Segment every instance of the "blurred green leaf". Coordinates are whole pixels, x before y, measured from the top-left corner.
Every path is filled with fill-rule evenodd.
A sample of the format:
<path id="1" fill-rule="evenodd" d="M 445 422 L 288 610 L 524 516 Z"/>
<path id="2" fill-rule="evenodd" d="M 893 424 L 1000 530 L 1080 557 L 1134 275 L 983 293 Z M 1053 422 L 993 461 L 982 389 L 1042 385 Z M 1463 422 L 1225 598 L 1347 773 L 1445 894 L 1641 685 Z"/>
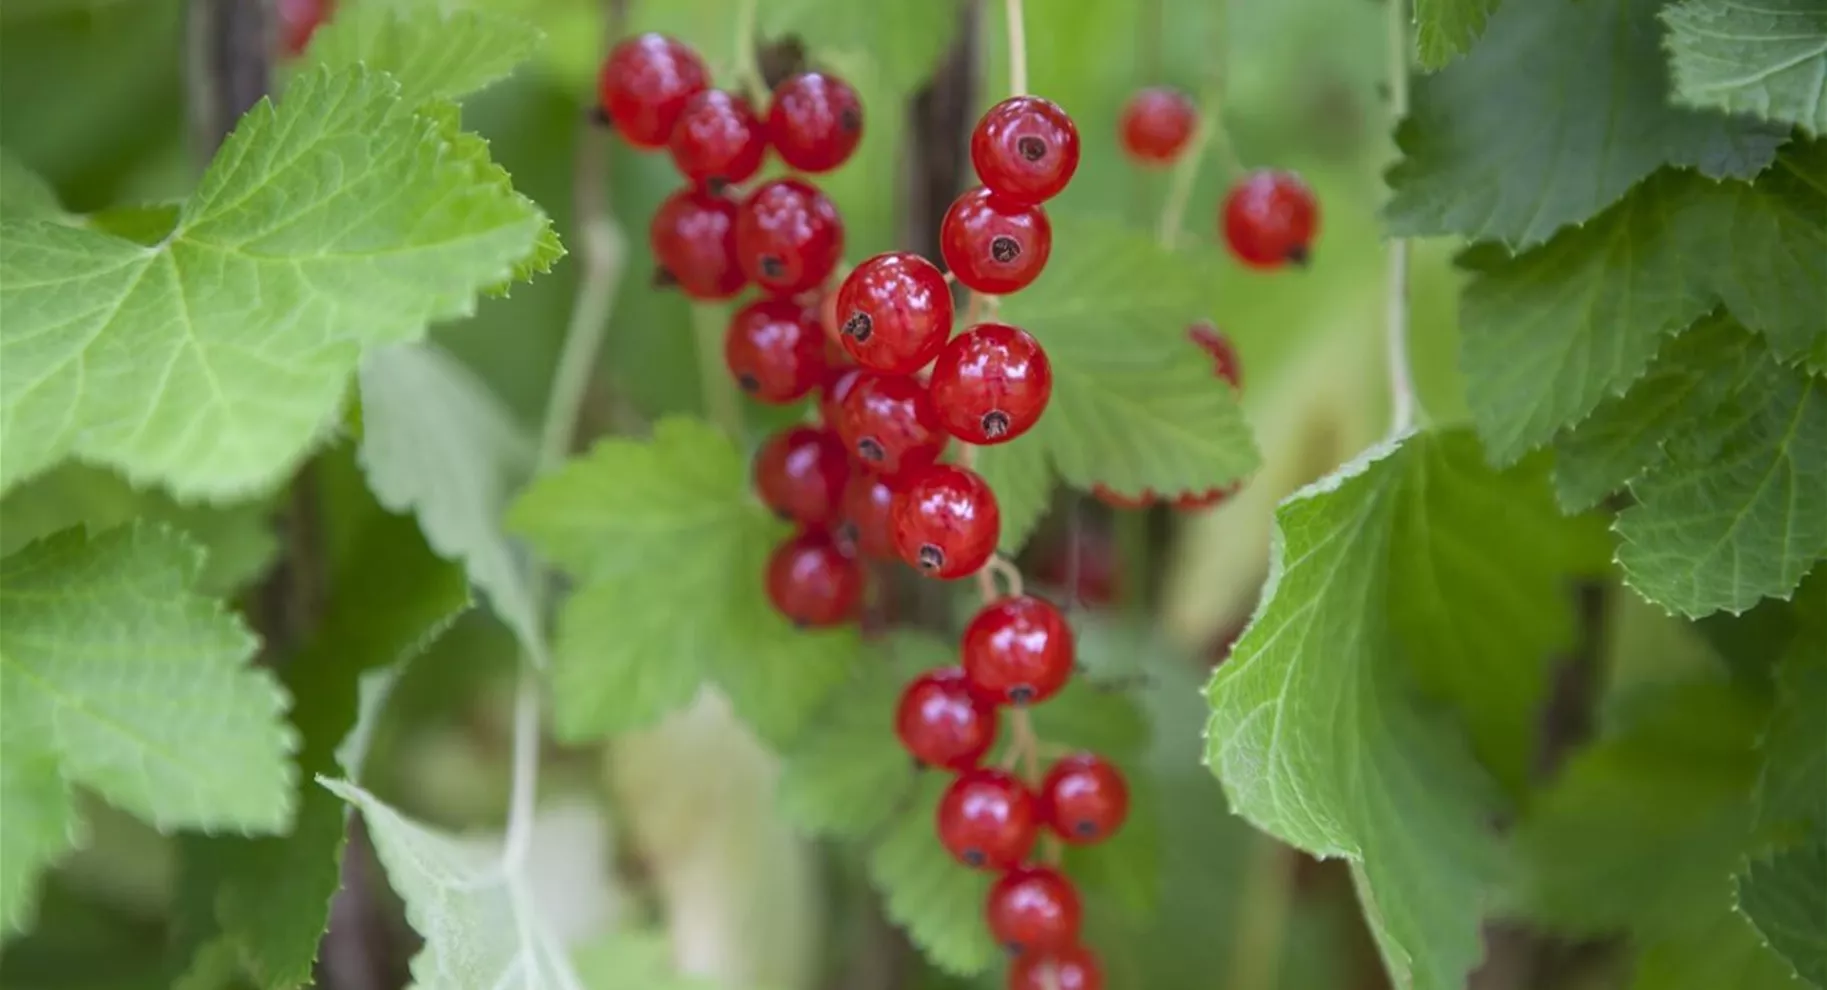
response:
<path id="1" fill-rule="evenodd" d="M 626 931 L 596 940 L 575 951 L 573 956 L 578 976 L 590 990 L 717 990 L 719 984 L 711 980 L 681 975 L 674 960 L 674 949 L 665 932 Z"/>
<path id="2" fill-rule="evenodd" d="M 1744 917 L 1722 905 L 1699 916 L 1691 930 L 1675 937 L 1645 941 L 1630 990 L 1717 990 L 1728 987 L 1738 990 L 1794 990 L 1797 984 L 1792 972 L 1782 959 L 1769 949 Z"/>
<path id="3" fill-rule="evenodd" d="M 1670 6 L 1660 14 L 1669 29 L 1667 42 L 1676 98 L 1691 105 L 1756 116 L 1795 125 L 1816 136 L 1827 133 L 1827 10 L 1812 0 L 1687 0 Z"/>
<path id="4" fill-rule="evenodd" d="M 1414 10 L 1417 44 L 1421 67 L 1428 70 L 1438 69 L 1465 52 L 1483 34 L 1487 21 L 1502 0 L 1416 0 Z"/>
<path id="5" fill-rule="evenodd" d="M 414 106 L 462 97 L 499 81 L 534 54 L 542 40 L 541 31 L 524 21 L 479 9 L 443 11 L 429 3 L 414 3 L 403 9 L 387 3 L 368 2 L 341 9 L 312 38 L 305 60 L 337 70 L 362 66 L 387 73 L 400 83 L 399 100 Z"/>
<path id="6" fill-rule="evenodd" d="M 1787 610 L 1796 616 L 1798 629 L 1777 670 L 1777 705 L 1769 729 L 1762 742 L 1763 765 L 1758 788 L 1759 820 L 1769 827 L 1799 822 L 1827 830 L 1827 731 L 1821 723 L 1822 712 L 1827 710 L 1827 569 L 1819 569 L 1803 586 Z"/>
<path id="7" fill-rule="evenodd" d="M 1772 948 L 1783 957 L 1803 980 L 1817 987 L 1827 986 L 1827 826 L 1820 826 L 1819 837 L 1809 843 L 1751 863 L 1737 881 L 1738 906 Z"/>

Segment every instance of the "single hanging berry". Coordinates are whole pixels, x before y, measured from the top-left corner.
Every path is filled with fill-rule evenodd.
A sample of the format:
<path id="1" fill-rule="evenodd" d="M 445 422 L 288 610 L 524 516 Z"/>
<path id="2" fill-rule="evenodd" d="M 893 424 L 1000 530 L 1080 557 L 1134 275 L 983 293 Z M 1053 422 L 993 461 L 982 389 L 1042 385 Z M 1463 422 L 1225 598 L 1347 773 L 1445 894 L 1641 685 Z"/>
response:
<path id="1" fill-rule="evenodd" d="M 1241 391 L 1241 361 L 1234 344 L 1214 326 L 1207 322 L 1190 325 L 1187 332 L 1193 343 L 1214 358 L 1214 372 L 1234 388 Z"/>
<path id="2" fill-rule="evenodd" d="M 671 133 L 669 147 L 675 167 L 692 182 L 714 186 L 742 182 L 753 176 L 761 166 L 767 146 L 764 126 L 745 98 L 723 90 L 707 89 L 693 96 L 683 108 Z"/>
<path id="3" fill-rule="evenodd" d="M 740 388 L 762 403 L 781 404 L 797 401 L 825 382 L 831 372 L 826 355 L 826 340 L 812 313 L 791 300 L 763 299 L 752 302 L 734 313 L 725 336 L 725 361 Z"/>
<path id="4" fill-rule="evenodd" d="M 1045 955 L 1022 955 L 1012 961 L 1008 975 L 1008 990 L 1103 990 L 1104 983 L 1098 960 L 1092 952 L 1082 946 L 1074 946 Z"/>
<path id="5" fill-rule="evenodd" d="M 1078 943 L 1082 914 L 1081 898 L 1072 882 L 1058 870 L 1044 864 L 1019 867 L 1003 875 L 991 886 L 986 903 L 986 922 L 993 938 L 1013 955 L 1046 954 L 1071 948 Z"/>
<path id="6" fill-rule="evenodd" d="M 738 205 L 721 195 L 698 189 L 683 189 L 669 196 L 656 211 L 649 225 L 650 243 L 659 266 L 686 295 L 694 299 L 711 300 L 730 298 L 747 282 L 737 262 L 735 232 Z"/>
<path id="7" fill-rule="evenodd" d="M 275 15 L 278 22 L 282 51 L 287 57 L 297 57 L 305 51 L 316 30 L 329 19 L 334 10 L 333 0 L 276 0 Z"/>
<path id="8" fill-rule="evenodd" d="M 779 296 L 805 292 L 821 284 L 830 276 L 842 254 L 844 237 L 842 220 L 836 208 L 820 190 L 803 180 L 782 177 L 759 185 L 740 205 L 736 226 L 736 255 L 744 273 L 765 290 Z"/>
<path id="9" fill-rule="evenodd" d="M 987 697 L 1021 706 L 1041 702 L 1057 693 L 1069 680 L 1075 661 L 1073 636 L 1063 614 L 1051 603 L 1032 595 L 1005 597 L 983 607 L 966 627 L 962 639 L 962 664 L 972 683 Z"/>
<path id="10" fill-rule="evenodd" d="M 1072 119 L 1062 108 L 1046 99 L 1033 96 L 1017 96 L 1003 101 L 986 112 L 973 131 L 970 146 L 972 162 L 982 184 L 1017 203 L 1038 204 L 1056 195 L 1066 187 L 1077 168 L 1080 156 L 1079 137 Z"/>
<path id="11" fill-rule="evenodd" d="M 943 218 L 940 235 L 942 259 L 957 281 L 977 292 L 995 295 L 1013 293 L 1032 283 L 1043 270 L 1050 254 L 1051 226 L 1043 209 L 1036 205 L 1023 205 L 998 195 L 982 186 L 959 195 Z"/>
<path id="12" fill-rule="evenodd" d="M 1312 192 L 1296 174 L 1283 171 L 1259 170 L 1243 178 L 1227 194 L 1222 209 L 1224 235 L 1231 252 L 1245 264 L 1255 268 L 1274 269 L 1289 263 L 1306 264 L 1318 226 L 1318 207 Z"/>
<path id="13" fill-rule="evenodd" d="M 756 488 L 763 501 L 783 517 L 811 526 L 822 526 L 837 520 L 844 490 L 850 474 L 850 463 L 841 441 L 833 432 L 808 426 L 791 426 L 774 435 L 763 445 L 756 458 L 754 472 Z"/>
<path id="14" fill-rule="evenodd" d="M 855 616 L 863 591 L 864 575 L 859 565 L 840 551 L 822 530 L 807 530 L 781 544 L 770 557 L 766 575 L 766 590 L 775 608 L 797 626 L 812 628 L 841 624 Z"/>
<path id="15" fill-rule="evenodd" d="M 1066 842 L 1077 844 L 1093 844 L 1104 840 L 1116 832 L 1126 819 L 1129 803 L 1128 788 L 1122 772 L 1114 765 L 1094 754 L 1080 753 L 1060 758 L 1049 770 L 1041 787 L 1040 802 L 1042 816 L 1047 825 Z"/>
<path id="16" fill-rule="evenodd" d="M 904 748 L 922 765 L 962 772 L 974 768 L 993 745 L 997 728 L 995 707 L 972 693 L 960 668 L 950 667 L 925 672 L 908 684 L 901 695 L 896 712 L 896 733 Z"/>
<path id="17" fill-rule="evenodd" d="M 945 791 L 937 805 L 936 826 L 942 844 L 959 862 L 974 868 L 1003 871 L 1014 868 L 1025 859 L 1037 835 L 1037 814 L 1034 798 L 1020 780 L 1005 771 L 989 768 L 978 768 L 961 773 Z"/>
<path id="18" fill-rule="evenodd" d="M 953 308 L 951 292 L 942 273 L 925 258 L 904 251 L 875 255 L 852 270 L 839 289 L 835 315 L 843 348 L 860 366 L 892 374 L 913 374 L 931 362 L 945 344 L 952 330 Z"/>
<path id="19" fill-rule="evenodd" d="M 635 148 L 654 149 L 665 147 L 680 116 L 690 99 L 708 87 L 709 74 L 698 54 L 688 46 L 669 37 L 650 33 L 627 39 L 613 48 L 601 71 L 597 87 L 602 108 L 624 140 Z"/>
<path id="20" fill-rule="evenodd" d="M 902 559 L 928 577 L 951 581 L 973 574 L 989 562 L 1000 536 L 1000 514 L 992 488 L 976 472 L 951 464 L 934 464 L 908 478 L 907 487 L 896 494 L 892 515 L 894 543 Z"/>
<path id="21" fill-rule="evenodd" d="M 912 378 L 864 371 L 840 401 L 837 428 L 851 454 L 865 467 L 895 484 L 937 461 L 948 438 L 933 406 L 926 386 Z"/>
<path id="22" fill-rule="evenodd" d="M 1019 437 L 1037 423 L 1050 398 L 1052 381 L 1049 360 L 1037 340 L 1021 329 L 1001 323 L 982 323 L 953 338 L 939 353 L 929 383 L 933 402 L 947 430 L 955 437 L 975 445 L 997 445 Z"/>
<path id="23" fill-rule="evenodd" d="M 862 137 L 864 120 L 862 102 L 853 88 L 839 77 L 817 72 L 804 72 L 782 81 L 773 91 L 767 122 L 769 136 L 782 160 L 801 172 L 818 173 L 835 169 L 851 156 Z"/>
<path id="24" fill-rule="evenodd" d="M 894 542 L 892 525 L 893 489 L 879 475 L 866 471 L 857 471 L 852 473 L 843 493 L 839 513 L 838 541 L 849 553 L 879 560 L 900 560 Z"/>
<path id="25" fill-rule="evenodd" d="M 1193 135 L 1197 124 L 1197 112 L 1191 100 L 1177 90 L 1165 87 L 1144 88 L 1134 94 L 1124 108 L 1120 120 L 1121 143 L 1132 159 L 1144 165 L 1155 166 L 1169 164 L 1183 152 Z"/>

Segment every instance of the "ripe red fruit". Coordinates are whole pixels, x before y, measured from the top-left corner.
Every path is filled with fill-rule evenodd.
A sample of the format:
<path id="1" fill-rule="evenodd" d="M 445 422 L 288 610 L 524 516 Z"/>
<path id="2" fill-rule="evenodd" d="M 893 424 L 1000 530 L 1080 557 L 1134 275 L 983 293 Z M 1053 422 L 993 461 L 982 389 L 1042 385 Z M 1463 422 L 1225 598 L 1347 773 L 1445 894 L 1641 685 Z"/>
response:
<path id="1" fill-rule="evenodd" d="M 1180 511 L 1195 511 L 1213 508 L 1224 503 L 1231 497 L 1241 490 L 1242 482 L 1238 481 L 1228 485 L 1199 492 L 1187 492 L 1176 497 L 1171 504 L 1174 509 Z"/>
<path id="2" fill-rule="evenodd" d="M 876 255 L 856 267 L 843 282 L 838 294 L 836 316 L 842 347 L 863 367 L 893 374 L 912 374 L 931 362 L 945 344 L 952 330 L 953 306 L 950 289 L 940 271 L 922 256 L 901 251 Z"/>
<path id="3" fill-rule="evenodd" d="M 1038 703 L 1057 693 L 1070 678 L 1075 658 L 1072 632 L 1060 610 L 1044 599 L 1025 595 L 1001 598 L 980 610 L 967 626 L 962 637 L 962 664 L 972 683 L 987 697 L 1019 705 Z"/>
<path id="4" fill-rule="evenodd" d="M 1008 975 L 1008 990 L 1103 990 L 1104 984 L 1100 966 L 1094 954 L 1082 946 L 1074 946 L 1046 955 L 1026 955 L 1016 958 L 1011 964 Z"/>
<path id="5" fill-rule="evenodd" d="M 934 464 L 908 478 L 906 489 L 897 493 L 891 513 L 895 547 L 903 560 L 927 576 L 951 581 L 974 573 L 990 560 L 1000 536 L 1000 512 L 992 489 L 976 472 L 952 464 Z"/>
<path id="6" fill-rule="evenodd" d="M 806 426 L 791 426 L 774 435 L 763 445 L 756 458 L 754 470 L 755 483 L 762 500 L 784 517 L 808 525 L 824 525 L 837 520 L 844 490 L 850 474 L 849 461 L 841 441 L 833 432 Z"/>
<path id="7" fill-rule="evenodd" d="M 1014 292 L 1032 283 L 1045 266 L 1051 249 L 1051 226 L 1043 209 L 1036 205 L 1023 205 L 995 194 L 985 187 L 978 187 L 958 196 L 942 220 L 941 250 L 944 263 L 961 284 L 975 291 L 997 295 Z"/>
<path id="8" fill-rule="evenodd" d="M 1013 955 L 1042 955 L 1067 949 L 1077 944 L 1082 916 L 1081 900 L 1075 887 L 1065 875 L 1050 866 L 1031 865 L 1012 870 L 1001 877 L 991 886 L 986 903 L 986 921 L 993 938 Z"/>
<path id="9" fill-rule="evenodd" d="M 844 234 L 842 221 L 834 205 L 819 189 L 799 179 L 783 178 L 760 184 L 740 205 L 736 225 L 736 255 L 745 274 L 764 289 L 780 296 L 800 293 L 822 284 L 834 269 L 842 253 Z"/>
<path id="10" fill-rule="evenodd" d="M 654 149 L 666 146 L 674 126 L 689 100 L 708 86 L 709 75 L 700 57 L 688 46 L 672 38 L 650 33 L 627 39 L 613 48 L 599 75 L 598 89 L 601 106 L 625 141 L 638 148 Z"/>
<path id="11" fill-rule="evenodd" d="M 862 136 L 864 120 L 862 102 L 853 88 L 839 77 L 816 72 L 807 72 L 789 77 L 774 88 L 767 121 L 769 136 L 783 161 L 801 172 L 818 173 L 835 169 L 851 156 Z"/>
<path id="12" fill-rule="evenodd" d="M 1192 101 L 1179 91 L 1164 87 L 1142 89 L 1132 96 L 1122 112 L 1120 123 L 1121 141 L 1126 152 L 1135 160 L 1146 165 L 1163 165 L 1171 162 L 1185 149 L 1197 126 L 1197 113 Z"/>
<path id="13" fill-rule="evenodd" d="M 971 692 L 961 670 L 955 666 L 925 672 L 908 684 L 901 695 L 896 712 L 896 733 L 905 749 L 922 764 L 961 772 L 975 767 L 993 744 L 997 729 L 995 708 Z"/>
<path id="14" fill-rule="evenodd" d="M 668 197 L 656 211 L 649 225 L 650 244 L 658 263 L 688 296 L 704 300 L 725 299 L 735 294 L 747 281 L 737 262 L 735 232 L 738 206 L 726 197 L 703 190 L 683 189 Z"/>
<path id="15" fill-rule="evenodd" d="M 694 182 L 710 184 L 742 182 L 754 175 L 760 168 L 767 146 L 764 127 L 747 100 L 740 96 L 723 90 L 709 89 L 694 95 L 685 105 L 673 127 L 669 141 L 671 156 L 679 171 Z"/>
<path id="16" fill-rule="evenodd" d="M 947 438 L 926 387 L 913 378 L 864 371 L 841 400 L 838 415 L 838 430 L 850 452 L 864 466 L 894 484 L 937 461 Z"/>
<path id="17" fill-rule="evenodd" d="M 852 474 L 842 495 L 839 514 L 838 543 L 854 556 L 858 554 L 875 559 L 896 560 L 900 557 L 894 545 L 892 525 L 893 490 L 881 477 L 870 472 L 860 471 Z"/>
<path id="18" fill-rule="evenodd" d="M 282 50 L 288 57 L 296 57 L 305 51 L 316 30 L 329 19 L 334 9 L 333 0 L 278 0 L 275 11 L 279 27 Z"/>
<path id="19" fill-rule="evenodd" d="M 726 333 L 724 351 L 727 366 L 741 388 L 759 401 L 777 405 L 799 400 L 825 381 L 830 371 L 826 356 L 826 342 L 813 313 L 787 299 L 761 299 L 750 303 L 734 313 Z"/>
<path id="20" fill-rule="evenodd" d="M 769 560 L 766 577 L 767 592 L 775 608 L 796 625 L 802 627 L 822 627 L 843 623 L 855 614 L 863 590 L 864 576 L 857 562 L 844 555 L 824 531 L 815 529 L 802 532 L 779 546 Z"/>
<path id="21" fill-rule="evenodd" d="M 840 422 L 842 401 L 866 373 L 863 369 L 852 366 L 844 367 L 833 366 L 829 368 L 821 389 L 819 404 L 820 418 L 826 426 L 841 432 Z"/>
<path id="22" fill-rule="evenodd" d="M 1121 772 L 1116 766 L 1093 754 L 1081 753 L 1060 758 L 1049 770 L 1041 787 L 1040 803 L 1043 818 L 1051 829 L 1070 844 L 1090 844 L 1102 841 L 1116 832 L 1126 819 L 1129 802 L 1128 788 Z"/>
<path id="23" fill-rule="evenodd" d="M 971 138 L 971 159 L 982 184 L 1019 203 L 1038 204 L 1056 195 L 1066 187 L 1078 165 L 1080 156 L 1079 137 L 1074 123 L 1062 108 L 1046 99 L 1033 96 L 1015 96 L 992 107 L 977 124 Z"/>
<path id="24" fill-rule="evenodd" d="M 941 842 L 959 862 L 974 868 L 1005 871 L 1024 861 L 1038 833 L 1036 800 L 1019 780 L 1005 771 L 979 767 L 962 773 L 946 790 L 937 805 L 936 824 Z"/>
<path id="25" fill-rule="evenodd" d="M 1215 364 L 1215 373 L 1226 381 L 1235 389 L 1241 389 L 1241 369 L 1240 358 L 1234 344 L 1215 327 L 1208 323 L 1199 323 L 1189 327 L 1187 333 L 1194 344 L 1213 357 Z"/>
<path id="26" fill-rule="evenodd" d="M 1091 494 L 1099 501 L 1115 510 L 1122 511 L 1134 511 L 1152 508 L 1158 501 L 1158 495 L 1151 489 L 1145 489 L 1140 495 L 1132 496 L 1121 493 L 1100 484 L 1094 484 L 1091 489 Z"/>
<path id="27" fill-rule="evenodd" d="M 948 432 L 970 444 L 985 445 L 1004 443 L 1024 434 L 1038 421 L 1050 398 L 1052 381 L 1049 360 L 1037 340 L 1021 329 L 1001 323 L 982 323 L 952 339 L 939 353 L 929 383 L 932 400 Z"/>
<path id="28" fill-rule="evenodd" d="M 1223 230 L 1232 253 L 1248 266 L 1264 269 L 1278 268 L 1287 263 L 1305 264 L 1318 226 L 1318 207 L 1312 192 L 1297 175 L 1286 171 L 1259 170 L 1243 178 L 1228 193 L 1222 206 Z"/>

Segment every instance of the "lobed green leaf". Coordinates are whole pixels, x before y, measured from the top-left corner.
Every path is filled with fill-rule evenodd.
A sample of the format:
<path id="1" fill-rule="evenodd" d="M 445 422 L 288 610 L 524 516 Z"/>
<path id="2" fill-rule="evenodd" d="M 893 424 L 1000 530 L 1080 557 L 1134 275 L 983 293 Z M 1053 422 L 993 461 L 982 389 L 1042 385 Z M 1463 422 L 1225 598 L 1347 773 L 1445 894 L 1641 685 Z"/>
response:
<path id="1" fill-rule="evenodd" d="M 1660 15 L 1669 28 L 1667 42 L 1676 98 L 1689 105 L 1751 115 L 1799 127 L 1816 137 L 1827 133 L 1827 10 L 1812 0 L 1685 0 L 1665 8 Z"/>

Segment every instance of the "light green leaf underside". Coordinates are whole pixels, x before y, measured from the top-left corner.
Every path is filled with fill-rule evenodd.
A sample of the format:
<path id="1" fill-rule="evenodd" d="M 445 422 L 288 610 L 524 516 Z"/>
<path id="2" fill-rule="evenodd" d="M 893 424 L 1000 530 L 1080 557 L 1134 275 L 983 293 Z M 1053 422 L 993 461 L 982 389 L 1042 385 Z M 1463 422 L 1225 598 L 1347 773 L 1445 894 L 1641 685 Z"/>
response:
<path id="1" fill-rule="evenodd" d="M 1491 15 L 1482 39 L 1465 57 L 1436 74 L 1416 80 L 1409 115 L 1396 131 L 1404 157 L 1388 174 L 1394 196 L 1387 210 L 1394 233 L 1415 235 L 1460 234 L 1474 240 L 1498 240 L 1520 248 L 1543 242 L 1565 225 L 1579 223 L 1608 207 L 1640 180 L 1666 164 L 1693 168 L 1708 176 L 1749 178 L 1767 167 L 1786 135 L 1786 128 L 1667 105 L 1668 84 L 1656 14 L 1662 0 L 1619 0 L 1605 4 L 1570 0 L 1505 3 Z"/>
<path id="2" fill-rule="evenodd" d="M 1753 115 L 1795 125 L 1816 136 L 1827 133 L 1827 9 L 1816 0 L 1688 0 L 1667 7 L 1661 15 L 1669 30 L 1667 45 L 1675 84 L 1674 96 L 1691 105 Z"/>
<path id="3" fill-rule="evenodd" d="M 1774 951 L 1781 955 L 1802 979 L 1816 987 L 1827 987 L 1827 827 L 1823 827 L 1812 842 L 1751 863 L 1737 882 L 1738 906 Z"/>
<path id="4" fill-rule="evenodd" d="M 1421 67 L 1427 70 L 1439 69 L 1471 47 L 1483 32 L 1489 18 L 1502 0 L 1416 0 L 1414 7 L 1417 48 Z"/>

